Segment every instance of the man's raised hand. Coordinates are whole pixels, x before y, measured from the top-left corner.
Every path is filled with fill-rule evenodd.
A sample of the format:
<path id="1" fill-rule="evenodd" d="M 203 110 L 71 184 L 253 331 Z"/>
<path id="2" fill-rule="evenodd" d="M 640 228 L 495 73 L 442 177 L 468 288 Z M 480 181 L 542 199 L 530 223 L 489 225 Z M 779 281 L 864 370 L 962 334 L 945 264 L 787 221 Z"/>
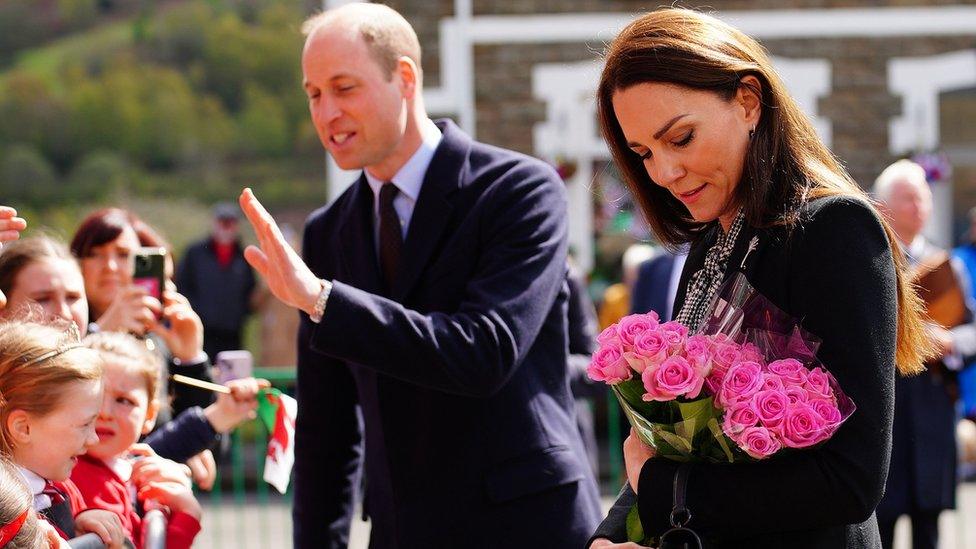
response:
<path id="1" fill-rule="evenodd" d="M 249 245 L 244 252 L 245 257 L 251 265 L 265 280 L 270 290 L 276 297 L 287 305 L 301 309 L 307 313 L 311 313 L 322 287 L 321 282 L 309 269 L 284 238 L 277 224 L 249 188 L 245 188 L 239 199 L 240 206 L 254 229 L 258 240 L 258 246 Z"/>

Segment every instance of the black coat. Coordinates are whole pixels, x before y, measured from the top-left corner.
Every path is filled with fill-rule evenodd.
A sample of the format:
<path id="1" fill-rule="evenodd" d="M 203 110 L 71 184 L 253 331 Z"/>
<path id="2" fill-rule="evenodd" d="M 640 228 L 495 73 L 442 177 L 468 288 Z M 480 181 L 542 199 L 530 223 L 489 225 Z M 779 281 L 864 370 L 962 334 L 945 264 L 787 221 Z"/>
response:
<path id="1" fill-rule="evenodd" d="M 757 463 L 695 464 L 691 469 L 686 500 L 692 514 L 690 526 L 708 539 L 708 548 L 872 549 L 881 547 L 874 511 L 882 495 L 890 457 L 897 322 L 897 296 L 895 270 L 890 247 L 877 214 L 864 202 L 853 198 L 831 197 L 814 201 L 804 207 L 802 223 L 789 234 L 783 229 L 745 230 L 730 259 L 728 276 L 745 260 L 744 273 L 757 290 L 823 340 L 817 354 L 858 408 L 828 443 L 816 449 L 801 451 Z M 658 535 L 667 529 L 677 462 L 653 458 L 643 467 L 639 484 L 639 512 L 646 531 Z M 690 275 L 703 266 L 705 254 L 718 235 L 714 227 L 694 244 L 684 269 L 674 310 L 681 308 Z M 634 496 L 627 487 L 594 537 L 624 540 L 623 520 Z M 748 242 L 754 234 L 759 236 L 759 248 L 746 256 Z"/>
<path id="2" fill-rule="evenodd" d="M 428 168 L 404 242 L 401 268 L 389 298 L 384 296 L 374 245 L 372 192 L 363 177 L 332 204 L 312 214 L 306 226 L 303 247 L 306 262 L 317 276 L 335 281 L 321 323 L 315 326 L 304 314 L 299 334 L 294 515 L 295 548 L 346 548 L 358 478 L 356 474 L 365 441 L 366 503 L 372 522 L 370 548 L 580 547 L 600 519 L 597 489 L 577 431 L 567 372 L 566 202 L 564 185 L 550 167 L 526 156 L 475 142 L 450 122 L 439 123 L 444 136 Z"/>

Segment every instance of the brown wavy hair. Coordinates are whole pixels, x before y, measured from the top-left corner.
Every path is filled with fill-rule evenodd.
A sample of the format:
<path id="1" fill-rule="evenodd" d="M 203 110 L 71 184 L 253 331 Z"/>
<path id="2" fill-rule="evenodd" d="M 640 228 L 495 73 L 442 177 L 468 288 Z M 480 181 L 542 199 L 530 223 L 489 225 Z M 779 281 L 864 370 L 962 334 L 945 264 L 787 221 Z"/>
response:
<path id="1" fill-rule="evenodd" d="M 710 224 L 695 221 L 680 201 L 650 179 L 640 158 L 629 149 L 612 105 L 614 93 L 642 83 L 663 83 L 712 92 L 729 102 L 742 86 L 749 86 L 761 99 L 761 115 L 745 159 L 742 178 L 731 197 L 732 204 L 741 207 L 747 223 L 756 227 L 785 226 L 791 229 L 798 221 L 803 203 L 824 196 L 852 196 L 873 203 L 825 146 L 773 68 L 766 50 L 754 39 L 713 17 L 688 9 L 668 8 L 644 14 L 624 28 L 608 47 L 597 93 L 597 106 L 602 133 L 630 191 L 639 204 L 650 227 L 661 242 L 672 247 L 697 239 Z M 898 326 L 896 361 L 899 371 L 906 375 L 924 370 L 924 361 L 934 355 L 934 346 L 924 328 L 921 303 L 907 272 L 907 263 L 896 238 L 884 217 L 878 214 L 888 239 L 897 272 Z M 759 83 L 758 88 L 742 81 L 745 76 L 754 76 Z"/>

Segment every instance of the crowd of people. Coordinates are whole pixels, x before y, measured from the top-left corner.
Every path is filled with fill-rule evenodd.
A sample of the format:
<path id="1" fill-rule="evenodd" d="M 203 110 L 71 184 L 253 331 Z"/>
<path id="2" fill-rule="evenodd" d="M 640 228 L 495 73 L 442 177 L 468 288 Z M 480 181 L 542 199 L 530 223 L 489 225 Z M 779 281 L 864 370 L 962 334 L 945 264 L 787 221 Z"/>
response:
<path id="1" fill-rule="evenodd" d="M 158 294 L 133 282 L 132 257 L 141 246 L 170 249 L 158 233 L 130 212 L 112 207 L 84 218 L 69 245 L 45 235 L 16 240 L 26 221 L 0 206 L 0 297 L 0 447 L 7 460 L 0 468 L 1 533 L 17 547 L 55 546 L 80 533 L 94 533 L 109 547 L 140 541 L 141 509 L 168 508 L 168 547 L 188 547 L 200 528 L 201 507 L 190 486 L 213 483 L 213 444 L 252 414 L 263 379 L 228 381 L 229 395 L 168 383 L 172 372 L 208 380 L 212 355 L 238 346 L 256 269 L 275 298 L 299 311 L 293 519 L 296 548 L 346 547 L 357 501 L 371 521 L 370 547 L 548 547 L 635 548 L 635 522 L 648 540 L 676 534 L 707 548 L 889 549 L 896 518 L 911 515 L 915 548 L 936 547 L 938 516 L 955 498 L 955 377 L 976 355 L 976 329 L 966 268 L 920 236 L 932 206 L 923 170 L 904 160 L 880 174 L 872 196 L 858 186 L 819 139 L 758 42 L 718 19 L 685 9 L 660 9 L 636 18 L 609 44 L 596 98 L 600 124 L 614 161 L 665 254 L 633 253 L 626 278 L 599 320 L 585 298 L 584 284 L 567 256 L 566 190 L 554 169 L 535 158 L 475 141 L 449 120 L 430 120 L 424 104 L 420 46 L 415 31 L 400 14 L 381 4 L 351 3 L 312 17 L 303 24 L 302 70 L 313 126 L 339 168 L 363 170 L 357 183 L 308 218 L 299 255 L 249 188 L 238 200 L 258 239 L 244 250 L 237 241 L 238 209 L 218 207 L 212 237 L 190 247 L 180 264 L 167 252 Z M 581 435 L 593 430 L 579 401 L 595 390 L 583 374 L 598 341 L 597 320 L 609 325 L 629 310 L 673 318 L 693 332 L 704 325 L 720 285 L 738 273 L 821 341 L 816 356 L 858 407 L 830 439 L 815 447 L 751 463 L 680 462 L 662 458 L 632 434 L 622 445 L 627 479 L 609 514 L 602 514 L 594 474 L 595 453 Z"/>
<path id="2" fill-rule="evenodd" d="M 142 543 L 141 516 L 137 511 L 160 507 L 167 510 L 166 547 L 190 547 L 200 528 L 202 509 L 191 488 L 211 489 L 217 472 L 213 450 L 220 438 L 254 415 L 257 393 L 270 384 L 251 377 L 227 381 L 227 394 L 167 382 L 174 372 L 205 381 L 211 380 L 210 356 L 204 351 L 204 325 L 187 298 L 175 291 L 172 256 L 166 256 L 165 287 L 157 297 L 133 283 L 133 258 L 142 246 L 170 247 L 157 233 L 134 214 L 119 208 L 100 209 L 83 219 L 69 244 L 44 234 L 19 238 L 27 223 L 11 207 L 1 207 L 0 216 L 0 352 L 0 449 L 3 455 L 2 479 L 4 514 L 12 512 L 1 539 L 11 547 L 62 546 L 64 540 L 94 532 L 107 547 L 122 547 L 126 540 L 139 548 Z"/>

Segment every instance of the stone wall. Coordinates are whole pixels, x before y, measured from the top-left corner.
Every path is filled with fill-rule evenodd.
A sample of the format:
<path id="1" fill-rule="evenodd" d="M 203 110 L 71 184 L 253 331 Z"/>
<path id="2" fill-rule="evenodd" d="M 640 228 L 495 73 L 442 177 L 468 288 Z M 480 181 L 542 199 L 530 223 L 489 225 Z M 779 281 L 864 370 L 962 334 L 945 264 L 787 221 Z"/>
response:
<path id="1" fill-rule="evenodd" d="M 887 61 L 893 57 L 923 56 L 976 48 L 976 36 L 952 37 L 870 38 L 771 40 L 763 42 L 773 55 L 789 58 L 823 58 L 832 64 L 832 93 L 819 99 L 819 114 L 830 119 L 833 129 L 833 150 L 860 184 L 869 185 L 877 173 L 894 158 L 888 150 L 888 122 L 901 112 L 901 98 L 887 90 Z M 602 48 L 601 43 L 581 44 L 505 44 L 477 45 L 474 50 L 475 100 L 478 139 L 533 154 L 532 127 L 546 117 L 545 106 L 532 97 L 531 70 L 538 63 L 573 62 L 597 58 Z M 647 2 L 616 0 L 473 0 L 474 16 L 495 15 L 611 12 L 616 14 L 646 10 Z M 453 2 L 446 0 L 400 0 L 391 4 L 404 13 L 417 29 L 425 48 L 424 61 L 427 83 L 435 87 L 439 82 L 437 21 L 453 14 Z M 927 6 L 962 4 L 940 0 L 924 2 L 883 1 L 732 0 L 697 3 L 713 10 L 760 10 Z M 695 2 L 684 4 L 694 8 Z"/>

